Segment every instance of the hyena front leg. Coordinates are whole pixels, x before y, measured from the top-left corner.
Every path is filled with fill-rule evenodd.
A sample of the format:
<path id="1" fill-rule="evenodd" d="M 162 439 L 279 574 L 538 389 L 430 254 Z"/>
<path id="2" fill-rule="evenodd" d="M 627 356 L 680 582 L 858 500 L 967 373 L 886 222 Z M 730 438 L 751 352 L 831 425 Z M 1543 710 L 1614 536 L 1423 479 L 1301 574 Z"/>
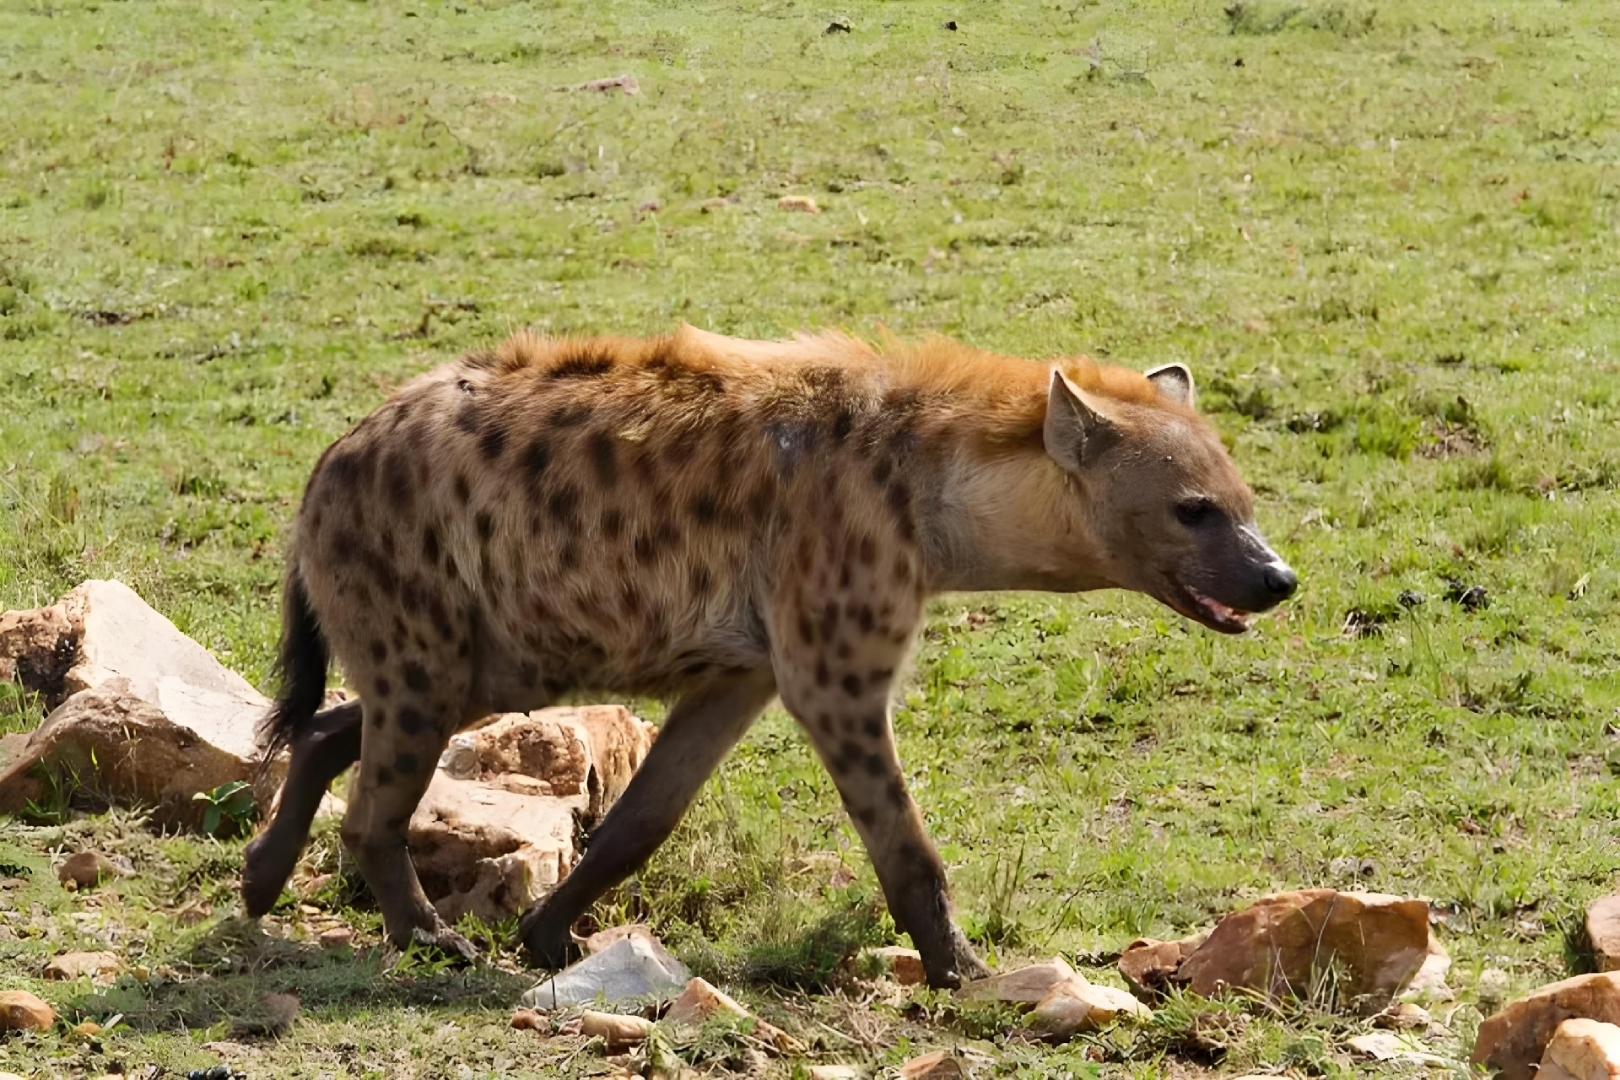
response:
<path id="1" fill-rule="evenodd" d="M 728 675 L 682 697 L 671 709 L 642 765 L 592 836 L 584 857 L 551 894 L 531 909 L 521 922 L 519 936 L 537 967 L 560 968 L 574 951 L 570 928 L 594 901 L 645 863 L 674 829 L 708 777 L 776 694 L 770 668 Z"/>
<path id="2" fill-rule="evenodd" d="M 894 670 L 904 648 L 874 649 L 869 646 L 844 659 L 804 649 L 779 659 L 778 679 L 783 701 L 803 727 L 832 778 L 876 869 L 891 914 L 899 927 L 909 933 L 922 958 L 930 986 L 955 989 L 964 980 L 989 974 L 951 918 L 945 871 L 915 802 L 906 790 L 890 722 L 889 698 Z"/>

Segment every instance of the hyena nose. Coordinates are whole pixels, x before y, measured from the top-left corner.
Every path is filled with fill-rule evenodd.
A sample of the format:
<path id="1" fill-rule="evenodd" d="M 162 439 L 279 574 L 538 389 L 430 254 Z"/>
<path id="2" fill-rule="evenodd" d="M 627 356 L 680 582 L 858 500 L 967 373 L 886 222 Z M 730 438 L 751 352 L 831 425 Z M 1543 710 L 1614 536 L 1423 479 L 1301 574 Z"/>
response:
<path id="1" fill-rule="evenodd" d="M 1294 593 L 1297 587 L 1297 575 L 1288 565 L 1279 562 L 1269 565 L 1264 572 L 1264 584 L 1277 601 L 1285 600 Z"/>

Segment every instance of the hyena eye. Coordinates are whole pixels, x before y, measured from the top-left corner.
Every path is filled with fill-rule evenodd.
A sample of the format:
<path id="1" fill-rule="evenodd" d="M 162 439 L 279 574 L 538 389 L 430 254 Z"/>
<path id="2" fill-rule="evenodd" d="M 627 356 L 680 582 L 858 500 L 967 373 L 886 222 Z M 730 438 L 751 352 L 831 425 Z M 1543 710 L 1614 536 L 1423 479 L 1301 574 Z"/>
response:
<path id="1" fill-rule="evenodd" d="M 1216 511 L 1213 501 L 1205 497 L 1198 497 L 1180 501 L 1175 508 L 1176 515 L 1181 524 L 1188 527 L 1194 527 L 1211 520 Z"/>

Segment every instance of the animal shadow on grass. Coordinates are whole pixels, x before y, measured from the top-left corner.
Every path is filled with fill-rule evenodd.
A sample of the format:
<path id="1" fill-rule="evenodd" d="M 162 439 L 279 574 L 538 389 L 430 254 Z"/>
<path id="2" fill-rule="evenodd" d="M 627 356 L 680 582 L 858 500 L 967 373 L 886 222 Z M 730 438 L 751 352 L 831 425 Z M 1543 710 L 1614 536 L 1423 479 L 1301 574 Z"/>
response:
<path id="1" fill-rule="evenodd" d="M 123 1022 L 138 1030 L 208 1030 L 216 1036 L 244 1037 L 279 1033 L 290 1020 L 284 1002 L 266 1001 L 267 994 L 294 994 L 302 1011 L 364 1004 L 370 1008 L 394 1006 L 509 1007 L 534 981 L 534 975 L 503 971 L 486 964 L 460 968 L 407 951 L 403 956 L 381 949 L 326 948 L 277 936 L 251 923 L 231 917 L 179 942 L 168 961 L 156 960 L 145 984 L 128 973 L 101 993 L 86 993 L 68 1003 L 68 1014 L 102 1019 L 122 1013 Z"/>

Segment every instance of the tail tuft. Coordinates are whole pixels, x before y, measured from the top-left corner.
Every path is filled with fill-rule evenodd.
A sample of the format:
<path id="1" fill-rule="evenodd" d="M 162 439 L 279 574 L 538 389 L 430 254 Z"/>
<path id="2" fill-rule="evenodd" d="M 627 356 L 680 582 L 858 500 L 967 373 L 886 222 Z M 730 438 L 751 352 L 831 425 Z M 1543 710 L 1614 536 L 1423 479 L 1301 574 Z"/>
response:
<path id="1" fill-rule="evenodd" d="M 283 588 L 283 628 L 275 671 L 281 681 L 276 700 L 260 725 L 259 736 L 264 762 L 268 762 L 291 743 L 299 730 L 313 718 L 324 700 L 329 657 L 327 646 L 295 561 L 288 569 Z"/>

